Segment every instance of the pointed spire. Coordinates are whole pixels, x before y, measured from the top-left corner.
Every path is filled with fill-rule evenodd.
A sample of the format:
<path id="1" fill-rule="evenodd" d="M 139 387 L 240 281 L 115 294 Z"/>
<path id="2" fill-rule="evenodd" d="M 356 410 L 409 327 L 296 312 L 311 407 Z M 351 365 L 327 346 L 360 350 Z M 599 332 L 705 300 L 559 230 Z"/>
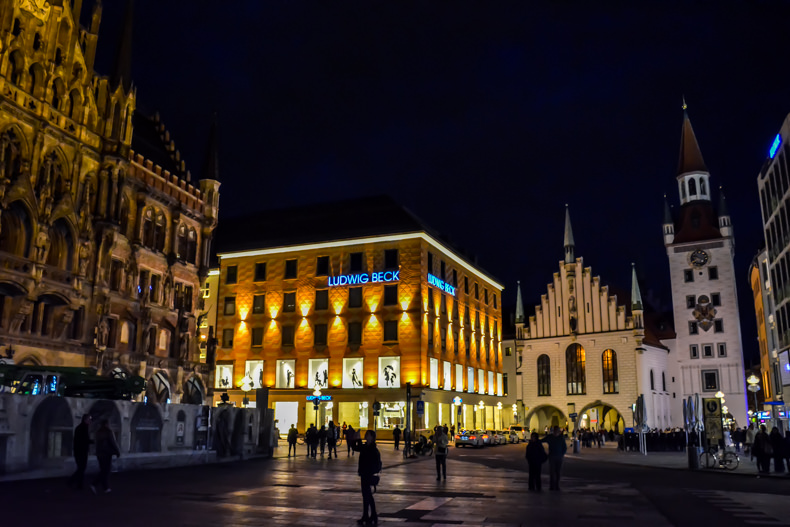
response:
<path id="1" fill-rule="evenodd" d="M 575 247 L 568 206 L 566 203 L 565 228 L 564 238 L 565 256 L 565 264 L 571 264 L 575 262 L 574 251 Z"/>
<path id="2" fill-rule="evenodd" d="M 664 194 L 664 223 L 665 225 L 669 224 L 673 224 L 674 221 L 672 216 L 672 212 L 669 204 L 667 198 L 666 194 Z"/>
<path id="3" fill-rule="evenodd" d="M 701 153 L 696 137 L 687 112 L 687 107 L 684 97 L 683 101 L 684 119 L 682 127 L 681 142 L 677 175 L 681 175 L 690 172 L 708 172 Z"/>
<path id="4" fill-rule="evenodd" d="M 729 216 L 728 208 L 726 204 L 726 199 L 722 187 L 719 187 L 719 193 L 720 197 L 719 201 L 718 214 L 720 218 L 723 217 Z"/>
<path id="5" fill-rule="evenodd" d="M 204 167 L 203 179 L 219 181 L 218 150 L 218 118 L 216 113 L 214 113 L 212 119 L 206 152 L 206 159 Z"/>
<path id="6" fill-rule="evenodd" d="M 517 281 L 517 288 L 516 313 L 515 320 L 516 324 L 523 324 L 525 319 L 524 314 L 524 310 L 523 306 L 522 295 L 520 287 L 520 281 Z"/>
<path id="7" fill-rule="evenodd" d="M 632 288 L 631 297 L 632 311 L 642 311 L 643 307 L 641 294 L 637 279 L 635 267 L 635 263 L 632 263 Z"/>
<path id="8" fill-rule="evenodd" d="M 123 25 L 117 50 L 114 72 L 111 81 L 112 88 L 115 89 L 121 84 L 125 93 L 129 93 L 132 81 L 131 74 L 132 44 L 134 11 L 133 0 L 127 0 L 126 11 L 124 18 Z"/>

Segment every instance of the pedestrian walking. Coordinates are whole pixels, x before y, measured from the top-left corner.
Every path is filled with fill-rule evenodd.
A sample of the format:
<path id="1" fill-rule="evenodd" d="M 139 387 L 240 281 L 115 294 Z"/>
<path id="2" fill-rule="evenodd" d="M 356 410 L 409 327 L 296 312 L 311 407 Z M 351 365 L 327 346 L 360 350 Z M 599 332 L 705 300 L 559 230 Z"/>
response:
<path id="1" fill-rule="evenodd" d="M 399 446 L 401 435 L 401 431 L 399 427 L 399 425 L 396 425 L 394 431 L 393 429 L 394 450 L 399 450 Z"/>
<path id="2" fill-rule="evenodd" d="M 325 452 L 327 440 L 327 432 L 326 428 L 323 424 L 317 435 L 320 446 L 320 454 L 323 458 Z"/>
<path id="3" fill-rule="evenodd" d="M 329 421 L 329 427 L 327 431 L 327 435 L 328 451 L 329 457 L 331 460 L 333 451 L 336 459 L 337 459 L 337 445 L 338 433 L 339 429 L 335 425 L 333 421 Z"/>
<path id="4" fill-rule="evenodd" d="M 353 427 L 349 425 L 345 432 L 347 436 L 345 436 L 347 447 L 347 456 L 353 456 L 354 451 L 353 444 L 357 435 Z"/>
<path id="5" fill-rule="evenodd" d="M 94 442 L 90 438 L 89 429 L 92 419 L 89 414 L 84 414 L 79 425 L 75 429 L 73 439 L 73 454 L 77 467 L 67 484 L 77 489 L 82 489 L 84 482 L 84 476 L 87 465 L 89 450 L 89 445 Z"/>
<path id="6" fill-rule="evenodd" d="M 95 435 L 96 455 L 100 470 L 90 486 L 91 490 L 95 493 L 97 492 L 97 486 L 101 484 L 104 493 L 108 493 L 112 490 L 109 485 L 109 476 L 112 466 L 112 456 L 120 457 L 120 451 L 114 434 L 108 425 L 108 421 L 104 419 L 101 424 Z"/>
<path id="7" fill-rule="evenodd" d="M 541 481 L 542 465 L 548 458 L 542 443 L 537 433 L 533 432 L 527 445 L 525 457 L 527 459 L 529 475 L 529 491 L 541 492 Z"/>
<path id="8" fill-rule="evenodd" d="M 785 472 L 784 465 L 784 439 L 779 431 L 778 427 L 774 427 L 769 435 L 769 438 L 773 452 L 772 456 L 774 461 L 774 473 L 781 474 Z"/>
<path id="9" fill-rule="evenodd" d="M 449 450 L 448 446 L 449 442 L 448 437 L 443 427 L 437 425 L 437 429 L 433 436 L 434 451 L 434 455 L 436 462 L 437 482 L 442 479 L 446 480 L 446 461 Z"/>
<path id="10" fill-rule="evenodd" d="M 287 441 L 289 446 L 288 457 L 291 457 L 291 449 L 293 449 L 293 454 L 296 458 L 296 445 L 298 437 L 298 431 L 293 423 L 287 435 Z"/>
<path id="11" fill-rule="evenodd" d="M 764 425 L 760 425 L 760 431 L 755 435 L 752 447 L 752 455 L 757 459 L 758 473 L 770 473 L 770 462 L 773 452 L 772 446 Z"/>
<path id="12" fill-rule="evenodd" d="M 454 442 L 455 434 L 455 425 L 452 425 L 450 428 L 450 432 L 449 439 L 451 442 Z"/>
<path id="13" fill-rule="evenodd" d="M 318 441 L 318 431 L 315 426 L 315 425 L 311 423 L 305 435 L 305 441 L 307 448 L 307 457 L 316 458 L 316 453 Z"/>
<path id="14" fill-rule="evenodd" d="M 562 434 L 559 426 L 554 426 L 552 434 L 546 436 L 540 441 L 549 445 L 548 460 L 549 460 L 550 480 L 550 490 L 556 491 L 560 490 L 559 485 L 562 465 L 564 456 L 567 450 L 567 445 L 565 439 Z"/>
<path id="15" fill-rule="evenodd" d="M 756 434 L 755 426 L 753 423 L 748 426 L 748 428 L 745 433 L 744 446 L 745 446 L 744 453 L 750 453 L 753 445 Z"/>
<path id="16" fill-rule="evenodd" d="M 351 442 L 353 450 L 360 453 L 358 464 L 358 474 L 361 480 L 361 490 L 363 502 L 363 516 L 356 522 L 361 525 L 377 525 L 377 515 L 373 493 L 373 489 L 379 482 L 379 475 L 382 469 L 380 453 L 375 443 L 376 435 L 373 430 L 367 430 L 365 434 L 365 443 L 360 438 L 359 431 L 356 432 Z"/>

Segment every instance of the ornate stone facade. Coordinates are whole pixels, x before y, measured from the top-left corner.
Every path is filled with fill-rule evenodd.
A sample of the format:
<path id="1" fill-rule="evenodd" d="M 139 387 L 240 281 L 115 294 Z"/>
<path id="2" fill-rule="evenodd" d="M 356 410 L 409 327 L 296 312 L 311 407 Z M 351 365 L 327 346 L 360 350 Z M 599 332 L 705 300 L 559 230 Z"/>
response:
<path id="1" fill-rule="evenodd" d="M 217 218 L 219 193 L 215 156 L 208 155 L 205 178 L 195 185 L 159 116 L 147 117 L 136 111 L 137 93 L 130 80 L 132 8 L 127 11 L 113 76 L 101 76 L 93 70 L 102 11 L 101 2 L 94 3 L 88 29 L 79 25 L 82 0 L 50 1 L 43 10 L 32 8 L 39 4 L 15 0 L 0 4 L 0 347 L 17 362 L 67 366 L 94 366 L 103 374 L 135 374 L 148 378 L 148 400 L 200 402 L 204 397 L 208 367 L 200 363 L 195 324 L 202 308 L 200 289 L 207 275 L 209 246 Z"/>

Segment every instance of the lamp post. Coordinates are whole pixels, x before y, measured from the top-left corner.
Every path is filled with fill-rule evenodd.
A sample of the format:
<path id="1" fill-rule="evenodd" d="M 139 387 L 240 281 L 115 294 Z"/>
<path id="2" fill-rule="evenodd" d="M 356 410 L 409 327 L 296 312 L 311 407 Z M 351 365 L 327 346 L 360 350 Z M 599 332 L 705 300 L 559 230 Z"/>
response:
<path id="1" fill-rule="evenodd" d="M 500 402 L 498 402 L 496 407 L 499 413 L 500 425 L 499 429 L 502 429 L 503 427 L 503 423 L 502 414 L 501 409 L 502 411 L 502 403 Z"/>
<path id="2" fill-rule="evenodd" d="M 516 403 L 513 403 L 512 405 L 512 409 L 513 413 L 514 423 L 518 423 L 518 407 Z"/>
<path id="3" fill-rule="evenodd" d="M 755 425 L 757 422 L 757 418 L 759 409 L 757 399 L 757 392 L 761 390 L 759 383 L 760 379 L 755 375 L 751 374 L 746 380 L 748 384 L 747 390 L 753 393 L 755 406 L 754 411 Z"/>
<path id="4" fill-rule="evenodd" d="M 485 424 L 486 426 L 485 419 L 484 411 L 485 407 L 484 402 L 481 400 L 478 405 L 480 412 L 479 410 L 480 419 L 482 423 L 482 426 L 478 427 L 481 429 L 485 429 Z"/>
<path id="5" fill-rule="evenodd" d="M 461 409 L 462 399 L 459 395 L 453 398 L 453 403 L 456 408 L 456 418 L 457 428 L 459 433 L 462 425 L 461 420 Z"/>
<path id="6" fill-rule="evenodd" d="M 320 398 L 322 394 L 320 388 L 316 386 L 315 391 L 314 389 L 313 396 L 316 398 L 312 401 L 314 402 L 315 416 L 315 423 L 317 428 L 319 428 L 318 419 L 318 412 L 320 404 Z"/>

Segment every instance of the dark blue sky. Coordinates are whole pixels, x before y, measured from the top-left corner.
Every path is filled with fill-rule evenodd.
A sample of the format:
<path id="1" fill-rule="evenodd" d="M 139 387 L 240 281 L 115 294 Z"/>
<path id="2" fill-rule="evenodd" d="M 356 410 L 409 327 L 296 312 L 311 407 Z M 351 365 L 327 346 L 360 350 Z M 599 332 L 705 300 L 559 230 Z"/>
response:
<path id="1" fill-rule="evenodd" d="M 387 192 L 458 244 L 478 255 L 480 264 L 506 284 L 505 306 L 514 303 L 516 280 L 521 280 L 527 311 L 532 311 L 562 256 L 564 204 L 570 205 L 577 246 L 576 252 L 607 283 L 628 290 L 631 262 L 636 261 L 643 287 L 669 303 L 668 265 L 661 235 L 663 193 L 678 203 L 675 179 L 682 117 L 681 100 L 683 94 L 714 186 L 725 187 L 737 242 L 736 262 L 746 353 L 756 352 L 754 315 L 747 280 L 748 265 L 763 243 L 756 179 L 772 140 L 790 107 L 788 4 L 775 2 L 657 2 L 652 7 L 632 2 L 437 2 L 233 2 L 136 0 L 133 74 L 142 110 L 160 112 L 194 176 L 201 172 L 211 113 L 217 110 L 220 124 L 221 215 Z M 98 66 L 109 73 L 124 3 L 106 2 Z"/>

